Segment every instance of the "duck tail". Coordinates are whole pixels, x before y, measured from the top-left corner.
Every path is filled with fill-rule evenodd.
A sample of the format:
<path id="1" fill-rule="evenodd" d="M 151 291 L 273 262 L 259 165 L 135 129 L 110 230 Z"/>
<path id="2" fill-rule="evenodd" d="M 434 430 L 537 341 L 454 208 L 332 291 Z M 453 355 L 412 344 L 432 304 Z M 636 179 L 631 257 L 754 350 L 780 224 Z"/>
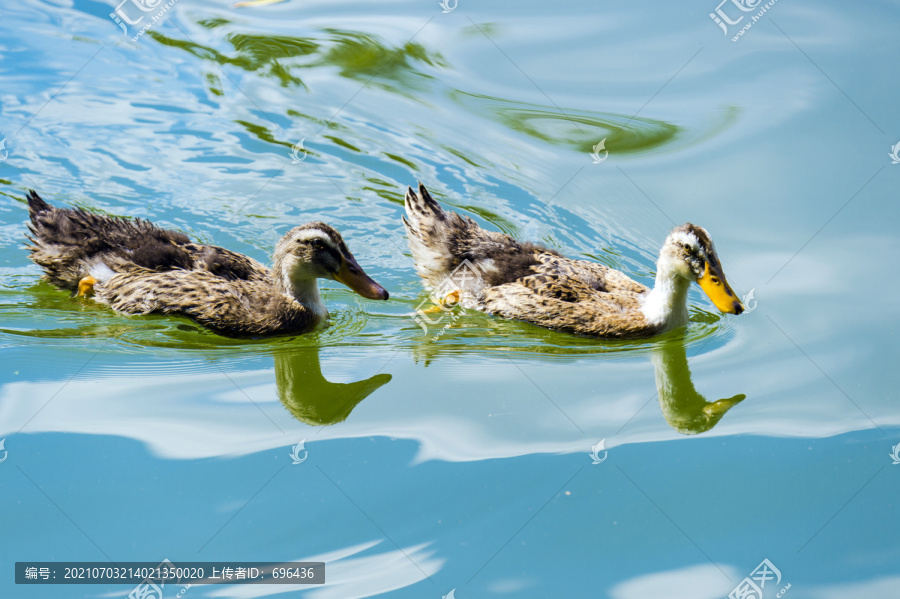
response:
<path id="1" fill-rule="evenodd" d="M 406 216 L 403 220 L 411 231 L 419 237 L 426 235 L 434 231 L 438 224 L 446 220 L 446 214 L 439 204 L 430 194 L 423 184 L 418 183 L 418 194 L 409 186 L 405 197 L 405 208 Z"/>
<path id="2" fill-rule="evenodd" d="M 64 289 L 76 290 L 81 278 L 87 274 L 88 267 L 87 262 L 99 241 L 92 238 L 91 232 L 96 229 L 95 222 L 96 218 L 82 211 L 55 207 L 45 201 L 33 190 L 28 190 L 27 198 L 30 220 L 26 247 L 30 252 L 30 259 L 43 268 L 46 278 L 53 284 Z"/>
<path id="3" fill-rule="evenodd" d="M 436 285 L 451 267 L 453 259 L 449 241 L 452 232 L 458 229 L 457 224 L 459 217 L 453 213 L 446 213 L 420 182 L 417 193 L 410 187 L 407 191 L 405 199 L 405 208 L 406 216 L 402 219 L 407 232 L 408 241 L 418 273 L 429 285 Z"/>
<path id="4" fill-rule="evenodd" d="M 34 190 L 29 189 L 26 196 L 28 206 L 30 222 L 28 225 L 29 234 L 25 235 L 31 244 L 27 246 L 33 253 L 39 250 L 43 241 L 42 236 L 43 230 L 42 221 L 46 220 L 40 216 L 44 213 L 51 213 L 55 209 L 40 197 Z"/>
<path id="5" fill-rule="evenodd" d="M 52 210 L 52 206 L 46 202 L 33 190 L 29 189 L 26 197 L 28 204 L 30 217 L 33 222 L 37 214 L 47 211 Z"/>

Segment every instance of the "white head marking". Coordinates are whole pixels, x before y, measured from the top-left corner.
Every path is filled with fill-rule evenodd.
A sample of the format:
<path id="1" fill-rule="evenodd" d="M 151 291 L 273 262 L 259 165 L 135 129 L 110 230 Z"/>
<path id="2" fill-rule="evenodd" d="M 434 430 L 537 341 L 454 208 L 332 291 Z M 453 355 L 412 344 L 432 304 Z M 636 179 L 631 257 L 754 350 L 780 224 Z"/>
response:
<path id="1" fill-rule="evenodd" d="M 293 238 L 295 241 L 300 242 L 311 241 L 315 239 L 319 239 L 325 243 L 330 247 L 334 249 L 338 249 L 335 243 L 327 233 L 319 229 L 313 228 L 308 229 L 304 229 L 298 232 Z"/>

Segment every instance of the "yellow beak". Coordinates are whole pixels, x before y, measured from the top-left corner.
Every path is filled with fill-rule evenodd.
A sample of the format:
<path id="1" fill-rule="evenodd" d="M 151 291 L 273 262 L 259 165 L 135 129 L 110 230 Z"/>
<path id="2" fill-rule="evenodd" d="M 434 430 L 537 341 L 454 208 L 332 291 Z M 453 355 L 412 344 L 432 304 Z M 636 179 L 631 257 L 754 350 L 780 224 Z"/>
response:
<path id="1" fill-rule="evenodd" d="M 717 265 L 711 268 L 710 261 L 706 261 L 704 274 L 697 281 L 700 286 L 717 308 L 723 312 L 731 314 L 739 314 L 743 312 L 744 308 L 742 304 L 728 284 L 722 271 L 721 267 Z"/>

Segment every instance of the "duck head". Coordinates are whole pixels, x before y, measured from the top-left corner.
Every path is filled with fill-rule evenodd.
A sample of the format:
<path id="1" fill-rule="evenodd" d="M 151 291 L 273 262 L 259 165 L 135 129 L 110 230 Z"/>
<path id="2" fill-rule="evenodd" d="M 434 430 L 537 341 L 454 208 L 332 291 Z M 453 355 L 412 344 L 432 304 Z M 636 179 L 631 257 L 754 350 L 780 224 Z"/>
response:
<path id="1" fill-rule="evenodd" d="M 363 297 L 384 300 L 389 298 L 388 292 L 368 276 L 352 255 L 338 232 L 325 223 L 315 222 L 296 227 L 287 233 L 276 246 L 274 264 L 275 275 L 282 290 L 302 303 L 309 305 L 320 304 L 316 279 L 321 278 L 339 281 Z"/>
<path id="2" fill-rule="evenodd" d="M 685 280 L 696 282 L 720 311 L 731 314 L 739 314 L 744 311 L 744 307 L 727 282 L 722 267 L 710 236 L 706 230 L 689 222 L 676 228 L 669 234 L 663 247 L 657 264 L 658 272 L 680 277 Z"/>

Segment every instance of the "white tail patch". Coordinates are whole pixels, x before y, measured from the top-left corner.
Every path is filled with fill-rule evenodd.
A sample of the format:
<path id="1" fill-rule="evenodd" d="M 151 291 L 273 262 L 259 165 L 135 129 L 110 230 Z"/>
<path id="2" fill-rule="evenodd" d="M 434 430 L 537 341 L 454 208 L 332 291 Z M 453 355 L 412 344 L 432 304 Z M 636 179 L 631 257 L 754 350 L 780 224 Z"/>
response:
<path id="1" fill-rule="evenodd" d="M 93 278 L 102 283 L 107 281 L 117 274 L 105 264 L 102 262 L 97 262 L 89 268 L 89 273 Z"/>
<path id="2" fill-rule="evenodd" d="M 442 237 L 435 236 L 426 243 L 407 227 L 408 239 L 409 246 L 414 259 L 416 271 L 430 286 L 436 286 L 448 274 L 449 268 L 450 256 Z"/>

